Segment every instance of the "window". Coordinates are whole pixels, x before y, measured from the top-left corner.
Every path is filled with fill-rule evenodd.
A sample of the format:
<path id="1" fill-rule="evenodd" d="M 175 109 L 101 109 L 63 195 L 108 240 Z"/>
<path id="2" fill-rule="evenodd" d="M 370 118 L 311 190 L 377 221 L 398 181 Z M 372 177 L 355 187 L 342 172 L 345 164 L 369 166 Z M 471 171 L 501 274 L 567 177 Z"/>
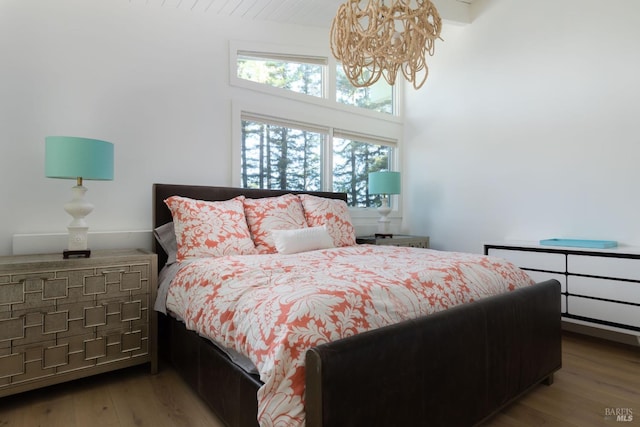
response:
<path id="1" fill-rule="evenodd" d="M 347 193 L 348 205 L 354 207 L 379 206 L 379 195 L 368 195 L 368 173 L 377 171 L 393 169 L 393 161 L 395 142 L 302 123 L 290 122 L 282 119 L 245 113 L 242 118 L 241 177 L 241 185 L 246 188 L 258 188 L 315 191 L 321 190 Z M 323 172 L 330 169 L 330 173 Z"/>
<path id="2" fill-rule="evenodd" d="M 233 96 L 233 139 L 236 143 L 233 152 L 233 184 L 248 188 L 281 189 L 303 191 L 328 191 L 345 192 L 353 214 L 363 218 L 373 218 L 376 213 L 366 209 L 354 209 L 379 206 L 379 195 L 368 194 L 368 173 L 382 170 L 399 170 L 399 141 L 403 135 L 402 119 L 399 115 L 397 88 L 390 86 L 383 80 L 368 88 L 354 88 L 347 80 L 341 65 L 334 60 L 330 53 L 320 48 L 287 47 L 234 41 L 230 43 L 230 73 L 231 85 L 236 87 Z"/>
<path id="3" fill-rule="evenodd" d="M 336 89 L 336 98 L 337 102 L 387 114 L 395 114 L 394 101 L 394 87 L 390 85 L 382 78 L 373 85 L 369 87 L 361 88 L 357 88 L 351 85 L 347 78 L 341 65 L 339 63 L 336 67 L 336 76 L 337 80 Z"/>
<path id="4" fill-rule="evenodd" d="M 322 151 L 326 138 L 326 133 L 321 130 L 315 131 L 308 127 L 294 126 L 293 124 L 279 123 L 275 120 L 249 116 L 242 119 L 241 176 L 241 185 L 245 188 L 257 188 L 317 191 L 322 189 L 322 174 L 323 166 Z"/>
<path id="5" fill-rule="evenodd" d="M 362 140 L 364 138 L 352 137 L 335 130 L 332 147 L 333 172 L 332 177 L 332 191 L 347 193 L 348 202 L 349 206 L 362 207 L 380 206 L 380 196 L 368 194 L 368 173 L 383 170 L 393 170 L 392 160 L 394 155 L 393 142 L 389 141 L 382 143 Z"/>
<path id="6" fill-rule="evenodd" d="M 237 74 L 239 78 L 270 86 L 317 97 L 323 97 L 324 80 L 323 76 L 326 63 L 326 58 L 305 57 L 290 55 L 282 55 L 266 53 L 258 53 L 239 50 L 237 58 Z"/>
<path id="7" fill-rule="evenodd" d="M 318 99 L 324 99 L 332 103 L 336 104 L 392 116 L 398 116 L 397 108 L 396 91 L 395 86 L 391 86 L 382 78 L 372 86 L 365 88 L 355 88 L 347 79 L 341 64 L 330 61 L 329 56 L 319 56 L 255 51 L 236 47 L 231 49 L 234 60 L 232 73 L 237 79 L 231 79 L 237 82 L 248 81 L 262 85 L 263 89 L 270 88 L 284 89 L 289 92 L 308 96 Z M 332 94 L 328 94 L 328 87 L 335 88 Z M 335 65 L 329 67 L 330 62 Z"/>

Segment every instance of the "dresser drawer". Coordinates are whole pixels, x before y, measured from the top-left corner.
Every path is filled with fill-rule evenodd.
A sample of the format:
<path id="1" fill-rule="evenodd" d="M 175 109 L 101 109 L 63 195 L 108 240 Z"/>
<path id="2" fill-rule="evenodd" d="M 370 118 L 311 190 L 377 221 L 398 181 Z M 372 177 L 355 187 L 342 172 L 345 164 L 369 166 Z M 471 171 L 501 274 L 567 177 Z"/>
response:
<path id="1" fill-rule="evenodd" d="M 581 316 L 587 318 L 616 323 L 624 327 L 624 325 L 640 328 L 640 307 L 638 306 L 598 300 L 569 295 L 567 303 L 568 307 L 568 313 L 571 315 Z"/>
<path id="2" fill-rule="evenodd" d="M 12 317 L 0 320 L 0 341 L 13 340 L 12 345 L 23 345 L 47 340 L 51 336 L 60 338 L 83 334 L 87 332 L 104 331 L 115 329 L 122 330 L 130 329 L 131 323 L 137 321 L 148 322 L 150 314 L 149 308 L 151 304 L 149 293 L 113 299 L 107 299 L 87 302 L 83 304 L 74 303 L 70 304 L 52 305 L 29 311 L 17 310 L 12 312 Z"/>
<path id="3" fill-rule="evenodd" d="M 604 277 L 634 280 L 640 281 L 640 259 L 628 258 L 619 258 L 582 255 L 569 254 L 567 264 L 569 273 L 580 274 Z"/>
<path id="4" fill-rule="evenodd" d="M 567 277 L 565 274 L 557 273 L 553 273 L 541 271 L 526 271 L 527 274 L 537 283 L 545 281 L 554 279 L 561 283 L 561 292 L 566 294 L 567 288 Z"/>
<path id="5" fill-rule="evenodd" d="M 640 304 L 640 283 L 632 282 L 626 282 L 610 279 L 606 279 L 578 276 L 569 275 L 568 280 L 568 289 L 571 294 L 626 302 Z"/>
<path id="6" fill-rule="evenodd" d="M 566 258 L 564 254 L 558 253 L 539 252 L 531 251 L 514 250 L 493 248 L 488 248 L 488 255 L 505 259 L 511 262 L 520 268 L 542 270 L 563 273 L 566 271 Z"/>
<path id="7" fill-rule="evenodd" d="M 100 265 L 90 269 L 62 269 L 50 271 L 22 272 L 0 276 L 0 312 L 7 311 L 1 307 L 10 305 L 12 310 L 34 309 L 55 304 L 81 303 L 108 295 L 109 298 L 134 294 L 149 293 L 150 263 L 145 264 L 117 265 L 108 266 Z"/>
<path id="8" fill-rule="evenodd" d="M 149 357 L 149 331 L 147 322 L 140 321 L 133 324 L 130 331 L 114 330 L 63 337 L 50 337 L 44 341 L 22 345 L 17 345 L 10 350 L 6 348 L 0 348 L 0 392 L 5 388 L 25 385 L 42 380 L 49 380 L 53 377 L 69 373 L 77 375 L 83 371 L 89 372 L 96 367 L 118 362 L 127 362 L 137 357 Z"/>

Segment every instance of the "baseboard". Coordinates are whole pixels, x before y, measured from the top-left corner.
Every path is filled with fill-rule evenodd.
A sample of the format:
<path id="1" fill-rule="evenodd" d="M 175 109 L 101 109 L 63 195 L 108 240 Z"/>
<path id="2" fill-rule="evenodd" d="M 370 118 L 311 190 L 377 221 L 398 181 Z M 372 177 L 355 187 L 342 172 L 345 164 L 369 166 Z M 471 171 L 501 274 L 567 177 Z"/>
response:
<path id="1" fill-rule="evenodd" d="M 624 344 L 640 347 L 640 334 L 625 333 L 603 329 L 586 325 L 566 321 L 562 321 L 562 329 L 566 331 L 577 333 Z"/>
<path id="2" fill-rule="evenodd" d="M 151 231 L 145 230 L 139 231 L 128 231 L 88 232 L 88 248 L 92 250 L 117 249 L 142 249 L 151 251 L 153 235 Z M 14 255 L 53 253 L 61 252 L 68 247 L 67 241 L 68 237 L 67 233 L 44 233 L 42 234 L 14 234 L 12 241 L 12 251 Z"/>

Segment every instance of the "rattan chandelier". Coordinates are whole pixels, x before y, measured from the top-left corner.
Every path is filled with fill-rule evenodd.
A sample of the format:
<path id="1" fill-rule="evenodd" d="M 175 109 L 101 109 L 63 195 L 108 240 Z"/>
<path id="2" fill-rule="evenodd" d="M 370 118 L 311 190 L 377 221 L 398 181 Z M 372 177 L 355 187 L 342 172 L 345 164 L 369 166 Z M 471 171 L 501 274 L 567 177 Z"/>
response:
<path id="1" fill-rule="evenodd" d="M 399 69 L 416 90 L 424 84 L 428 75 L 428 69 L 425 54 L 434 55 L 434 40 L 440 37 L 442 22 L 437 10 L 430 0 L 388 0 L 391 6 L 386 6 L 384 0 L 347 0 L 338 10 L 331 27 L 331 49 L 334 56 L 342 63 L 344 71 L 351 84 L 358 88 L 374 85 L 382 75 L 390 85 L 394 85 Z"/>

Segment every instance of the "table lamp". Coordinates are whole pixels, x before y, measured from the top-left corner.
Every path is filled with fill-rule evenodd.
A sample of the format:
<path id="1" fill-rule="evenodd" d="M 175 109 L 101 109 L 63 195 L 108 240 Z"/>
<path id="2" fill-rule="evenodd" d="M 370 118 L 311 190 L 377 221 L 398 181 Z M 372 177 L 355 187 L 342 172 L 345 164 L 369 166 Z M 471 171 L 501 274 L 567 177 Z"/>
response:
<path id="1" fill-rule="evenodd" d="M 73 218 L 68 227 L 68 249 L 63 251 L 63 258 L 76 257 L 90 257 L 90 251 L 87 246 L 87 238 L 88 226 L 84 218 L 93 210 L 93 205 L 83 198 L 87 190 L 83 185 L 83 180 L 113 180 L 114 162 L 114 147 L 112 143 L 101 140 L 77 137 L 61 136 L 46 136 L 45 141 L 45 176 L 51 178 L 76 179 L 76 186 L 72 187 L 72 200 L 63 205 L 65 209 Z"/>
<path id="2" fill-rule="evenodd" d="M 381 200 L 381 205 L 378 209 L 380 216 L 378 223 L 378 232 L 375 236 L 388 237 L 392 237 L 390 230 L 390 221 L 387 216 L 391 211 L 389 204 L 389 195 L 400 194 L 401 182 L 400 172 L 383 171 L 373 172 L 368 174 L 368 189 L 370 194 L 378 194 L 382 195 Z"/>

